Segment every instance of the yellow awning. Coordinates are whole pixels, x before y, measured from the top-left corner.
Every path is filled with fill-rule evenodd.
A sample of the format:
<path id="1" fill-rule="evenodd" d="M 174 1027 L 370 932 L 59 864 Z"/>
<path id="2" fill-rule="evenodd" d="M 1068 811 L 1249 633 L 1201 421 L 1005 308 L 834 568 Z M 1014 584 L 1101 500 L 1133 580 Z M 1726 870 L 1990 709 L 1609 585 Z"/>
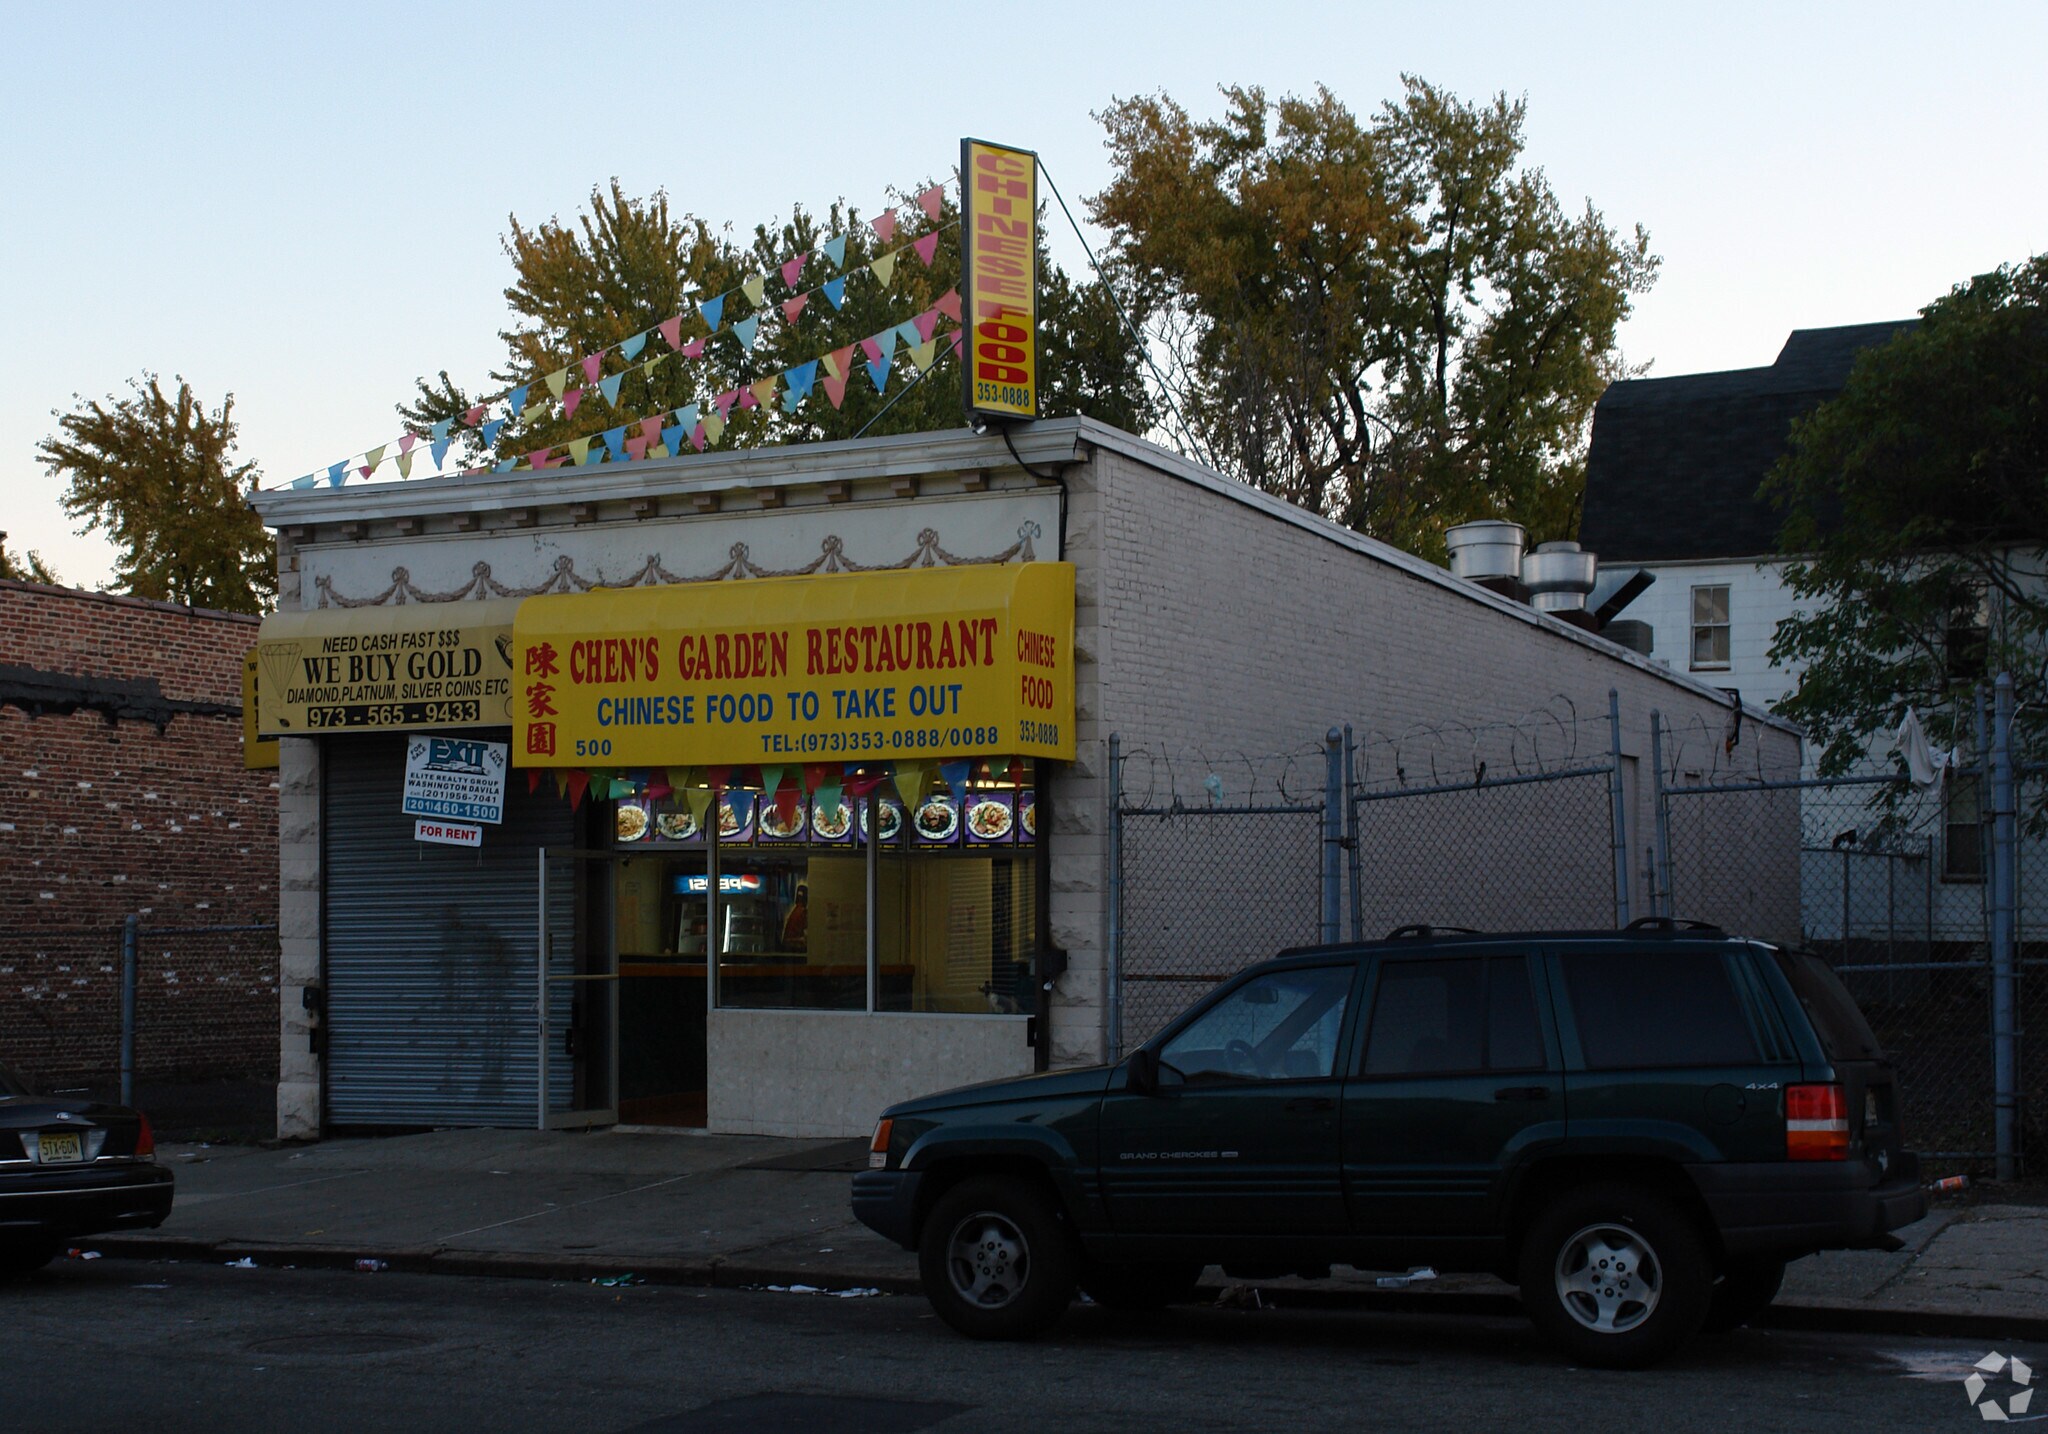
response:
<path id="1" fill-rule="evenodd" d="M 1072 758 L 1074 568 L 1065 562 L 969 566 L 621 589 L 531 598 L 520 604 L 514 623 L 514 763 L 527 766 L 638 766 L 832 762 L 998 753 Z"/>
<path id="2" fill-rule="evenodd" d="M 519 599 L 324 609 L 274 613 L 262 621 L 257 644 L 259 730 L 264 737 L 314 735 L 325 731 L 506 726 L 510 721 L 512 626 Z"/>

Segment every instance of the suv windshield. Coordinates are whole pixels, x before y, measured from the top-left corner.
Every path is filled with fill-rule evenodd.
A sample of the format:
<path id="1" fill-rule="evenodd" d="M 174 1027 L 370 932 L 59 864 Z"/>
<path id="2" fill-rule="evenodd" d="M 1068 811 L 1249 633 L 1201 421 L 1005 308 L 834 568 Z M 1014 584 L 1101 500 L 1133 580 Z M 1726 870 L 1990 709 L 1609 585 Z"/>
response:
<path id="1" fill-rule="evenodd" d="M 1831 1059 L 1869 1060 L 1882 1058 L 1882 1049 L 1872 1029 L 1838 975 L 1821 958 L 1810 952 L 1780 950 L 1775 952 L 1778 964 L 1803 1005 Z"/>

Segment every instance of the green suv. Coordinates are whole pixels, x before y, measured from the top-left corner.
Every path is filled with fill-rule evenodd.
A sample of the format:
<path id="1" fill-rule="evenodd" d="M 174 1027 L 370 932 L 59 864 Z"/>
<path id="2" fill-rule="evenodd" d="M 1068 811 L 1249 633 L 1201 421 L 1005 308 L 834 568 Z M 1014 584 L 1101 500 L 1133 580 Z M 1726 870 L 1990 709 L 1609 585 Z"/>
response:
<path id="1" fill-rule="evenodd" d="M 1158 1307 L 1190 1293 L 1207 1265 L 1240 1279 L 1327 1275 L 1329 1267 L 1491 1272 L 1519 1285 L 1529 1317 L 1564 1352 L 1585 1363 L 1632 1368 L 1662 1357 L 1702 1328 L 1733 1328 L 1769 1305 L 1789 1260 L 1823 1249 L 1900 1247 L 1890 1232 L 1924 1215 L 1917 1157 L 1903 1147 L 1892 1068 L 1844 986 L 1819 957 L 1655 918 L 1616 932 L 1489 934 L 1406 928 L 1383 942 L 1292 951 L 1231 978 L 1119 1064 L 994 1082 L 901 1102 L 884 1112 L 851 1199 L 861 1221 L 919 1255 L 923 1284 L 938 1314 L 969 1337 L 1019 1339 L 1044 1329 L 1081 1288 L 1107 1307 Z"/>

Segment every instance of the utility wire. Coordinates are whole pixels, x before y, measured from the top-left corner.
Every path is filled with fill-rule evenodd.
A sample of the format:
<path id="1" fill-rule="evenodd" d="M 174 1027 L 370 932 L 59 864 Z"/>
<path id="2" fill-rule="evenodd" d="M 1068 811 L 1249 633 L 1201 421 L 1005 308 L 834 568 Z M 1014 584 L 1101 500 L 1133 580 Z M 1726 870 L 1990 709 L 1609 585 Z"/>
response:
<path id="1" fill-rule="evenodd" d="M 854 440 L 861 437 L 902 398 L 918 385 L 927 375 L 938 367 L 938 363 L 934 362 L 930 367 L 917 372 L 910 382 L 902 387 L 853 435 Z"/>
<path id="2" fill-rule="evenodd" d="M 1040 158 L 1037 163 L 1070 225 L 1123 322 L 1137 343 L 1141 355 L 1159 385 L 1161 395 L 1172 412 L 1193 455 L 1210 466 L 1215 466 L 1194 438 L 1192 431 L 1151 354 L 1149 343 L 1123 306 L 1113 285 L 1093 251 L 1085 235 L 1071 213 L 1056 183 Z"/>

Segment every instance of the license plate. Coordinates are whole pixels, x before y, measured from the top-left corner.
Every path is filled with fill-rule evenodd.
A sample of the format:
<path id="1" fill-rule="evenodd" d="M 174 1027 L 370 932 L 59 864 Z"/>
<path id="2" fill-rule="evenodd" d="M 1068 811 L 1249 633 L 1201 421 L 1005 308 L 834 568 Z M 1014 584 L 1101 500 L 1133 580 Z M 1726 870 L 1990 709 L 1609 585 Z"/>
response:
<path id="1" fill-rule="evenodd" d="M 39 1140 L 38 1159 L 44 1164 L 81 1162 L 83 1158 L 82 1137 L 77 1133 L 43 1134 Z"/>

